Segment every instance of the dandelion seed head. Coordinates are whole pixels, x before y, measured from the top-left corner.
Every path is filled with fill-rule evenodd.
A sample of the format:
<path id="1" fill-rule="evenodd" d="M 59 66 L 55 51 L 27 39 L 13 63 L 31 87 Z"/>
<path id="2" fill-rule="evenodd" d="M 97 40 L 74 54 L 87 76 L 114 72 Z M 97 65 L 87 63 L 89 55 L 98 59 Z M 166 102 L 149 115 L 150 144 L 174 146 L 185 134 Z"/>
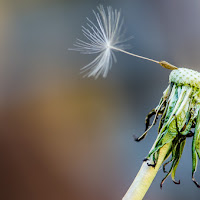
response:
<path id="1" fill-rule="evenodd" d="M 76 43 L 74 44 L 75 48 L 71 49 L 72 50 L 78 51 L 83 54 L 97 54 L 96 58 L 91 62 L 87 65 L 81 69 L 82 73 L 87 73 L 84 75 L 89 77 L 93 76 L 97 78 L 101 75 L 106 78 L 108 72 L 111 68 L 113 63 L 117 61 L 113 50 L 118 48 L 123 50 L 126 46 L 122 44 L 126 41 L 124 38 L 124 31 L 122 31 L 123 22 L 120 11 L 112 9 L 112 7 L 108 6 L 106 11 L 102 5 L 97 7 L 98 12 L 93 11 L 96 20 L 96 24 L 87 17 L 87 22 L 86 26 L 82 26 L 82 32 L 86 39 L 84 40 L 77 39 Z"/>

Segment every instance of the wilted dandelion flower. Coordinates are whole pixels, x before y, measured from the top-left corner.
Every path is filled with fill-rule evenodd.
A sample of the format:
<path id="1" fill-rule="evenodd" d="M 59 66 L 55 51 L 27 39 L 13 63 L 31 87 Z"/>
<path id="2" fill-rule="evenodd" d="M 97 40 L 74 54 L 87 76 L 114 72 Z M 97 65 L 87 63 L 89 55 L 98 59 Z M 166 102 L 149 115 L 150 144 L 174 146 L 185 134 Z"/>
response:
<path id="1" fill-rule="evenodd" d="M 138 174 L 129 190 L 123 199 L 123 200 L 134 199 L 142 199 L 151 183 L 161 165 L 171 156 L 171 157 L 163 166 L 163 170 L 166 174 L 160 185 L 161 189 L 165 180 L 170 174 L 174 183 L 180 184 L 180 181 L 176 181 L 175 178 L 176 171 L 182 154 L 187 137 L 193 137 L 192 148 L 192 180 L 199 189 L 200 187 L 194 177 L 197 167 L 198 159 L 200 159 L 200 73 L 196 72 L 196 71 L 184 68 L 180 68 L 172 71 L 169 77 L 169 85 L 166 90 L 165 90 L 158 106 L 149 113 L 146 118 L 146 130 L 143 135 L 136 139 L 136 141 L 142 140 L 146 135 L 149 130 L 156 122 L 158 115 L 161 115 L 158 131 L 158 136 L 153 146 L 143 164 Z M 166 164 L 172 163 L 169 171 L 165 171 Z M 152 125 L 149 127 L 150 118 L 155 115 Z M 141 182 L 141 188 L 135 186 Z M 193 127 L 195 131 L 192 131 Z M 152 170 L 148 168 L 150 166 Z M 139 197 L 135 196 L 139 194 Z"/>
<path id="2" fill-rule="evenodd" d="M 147 160 L 152 156 L 154 163 L 150 164 L 148 163 L 149 166 L 155 166 L 159 155 L 159 149 L 163 147 L 163 146 L 168 143 L 172 146 L 167 153 L 165 160 L 166 160 L 170 154 L 171 158 L 163 167 L 164 172 L 166 172 L 165 167 L 167 164 L 172 163 L 169 171 L 166 176 L 161 183 L 161 188 L 165 179 L 171 174 L 172 178 L 175 183 L 181 183 L 175 181 L 175 173 L 181 157 L 185 143 L 187 137 L 193 136 L 192 151 L 192 179 L 195 184 L 200 188 L 200 185 L 195 181 L 194 176 L 198 162 L 197 157 L 200 158 L 200 73 L 189 69 L 184 68 L 180 68 L 172 71 L 169 78 L 170 84 L 164 92 L 159 104 L 147 117 L 146 122 L 148 128 L 149 118 L 155 113 L 155 120 L 158 115 L 162 115 L 159 126 L 159 134 L 156 140 L 154 148 L 152 149 L 147 157 Z M 146 136 L 148 130 L 140 137 L 135 140 L 139 141 Z M 191 128 L 195 128 L 194 134 L 192 131 Z"/>

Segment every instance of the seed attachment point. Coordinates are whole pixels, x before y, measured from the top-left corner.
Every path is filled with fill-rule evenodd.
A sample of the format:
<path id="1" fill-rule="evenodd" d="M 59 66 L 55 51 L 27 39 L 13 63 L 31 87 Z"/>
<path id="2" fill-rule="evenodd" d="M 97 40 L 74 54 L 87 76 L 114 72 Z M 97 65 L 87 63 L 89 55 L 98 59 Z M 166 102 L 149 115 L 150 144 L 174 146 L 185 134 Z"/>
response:
<path id="1" fill-rule="evenodd" d="M 179 68 L 165 61 L 160 61 L 159 64 L 163 67 L 167 69 L 174 70 Z"/>

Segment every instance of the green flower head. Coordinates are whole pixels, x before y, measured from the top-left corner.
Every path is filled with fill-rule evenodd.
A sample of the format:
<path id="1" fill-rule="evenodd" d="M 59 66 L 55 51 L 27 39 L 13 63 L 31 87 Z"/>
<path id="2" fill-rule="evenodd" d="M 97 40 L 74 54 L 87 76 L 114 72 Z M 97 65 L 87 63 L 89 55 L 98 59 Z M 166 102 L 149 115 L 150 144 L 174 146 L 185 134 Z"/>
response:
<path id="1" fill-rule="evenodd" d="M 164 161 L 170 156 L 172 158 L 163 165 L 163 171 L 167 174 L 160 184 L 161 187 L 166 178 L 171 174 L 173 182 L 180 185 L 180 181 L 175 181 L 175 173 L 181 157 L 187 137 L 193 137 L 192 148 L 192 179 L 196 186 L 200 188 L 200 185 L 196 182 L 194 178 L 194 174 L 196 170 L 198 161 L 197 157 L 200 158 L 200 73 L 196 72 L 196 71 L 184 68 L 179 68 L 171 72 L 169 79 L 169 85 L 166 90 L 165 90 L 158 106 L 149 113 L 146 118 L 146 130 L 143 135 L 136 139 L 137 142 L 144 138 L 149 130 L 156 122 L 158 115 L 161 115 L 158 131 L 158 136 L 154 145 L 150 152 L 145 160 L 146 161 L 151 159 L 154 163 L 146 163 L 150 166 L 155 167 L 159 154 L 159 150 L 166 144 L 170 144 L 170 147 L 165 157 Z M 169 171 L 168 172 L 165 170 L 165 166 L 170 163 L 172 163 Z M 149 127 L 150 118 L 155 115 L 152 125 Z M 192 129 L 195 128 L 193 133 Z"/>

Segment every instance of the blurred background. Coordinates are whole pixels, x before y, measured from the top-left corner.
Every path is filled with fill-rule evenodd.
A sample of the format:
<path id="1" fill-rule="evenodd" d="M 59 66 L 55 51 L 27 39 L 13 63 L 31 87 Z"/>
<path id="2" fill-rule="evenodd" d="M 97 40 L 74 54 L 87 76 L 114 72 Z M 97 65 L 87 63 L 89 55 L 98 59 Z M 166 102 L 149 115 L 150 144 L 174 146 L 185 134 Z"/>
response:
<path id="1" fill-rule="evenodd" d="M 24 0 L 12 1 L 0 0 L 0 161 L 0 194 L 2 200 L 112 200 L 121 199 L 134 179 L 142 163 L 143 158 L 147 155 L 157 135 L 157 126 L 152 128 L 145 140 L 138 143 L 134 142 L 132 135 L 139 136 L 144 130 L 144 120 L 147 113 L 158 104 L 164 90 L 168 84 L 169 71 L 153 63 L 135 58 L 121 53 L 116 53 L 118 61 L 114 66 L 106 79 L 101 78 L 97 80 L 84 78 L 80 74 L 80 69 L 92 60 L 93 56 L 81 55 L 77 52 L 69 51 L 77 37 L 82 39 L 81 26 L 86 24 L 86 17 L 94 19 L 92 11 L 100 4 L 106 6 L 110 5 L 114 8 L 121 9 L 127 31 L 127 36 L 135 36 L 129 43 L 132 47 L 129 51 L 158 60 L 165 60 L 179 67 L 187 67 L 200 71 L 200 0 L 150 0 L 99 0 L 95 1 L 89 0 L 82 1 L 78 0 L 38 0 L 30 1 Z M 160 170 L 144 199 L 152 200 L 199 199 L 200 190 L 195 186 L 191 179 L 192 164 L 191 151 L 191 139 L 188 138 L 177 172 L 177 180 L 181 179 L 181 185 L 174 185 L 170 177 L 166 181 L 161 191 L 159 185 L 165 174 Z"/>

